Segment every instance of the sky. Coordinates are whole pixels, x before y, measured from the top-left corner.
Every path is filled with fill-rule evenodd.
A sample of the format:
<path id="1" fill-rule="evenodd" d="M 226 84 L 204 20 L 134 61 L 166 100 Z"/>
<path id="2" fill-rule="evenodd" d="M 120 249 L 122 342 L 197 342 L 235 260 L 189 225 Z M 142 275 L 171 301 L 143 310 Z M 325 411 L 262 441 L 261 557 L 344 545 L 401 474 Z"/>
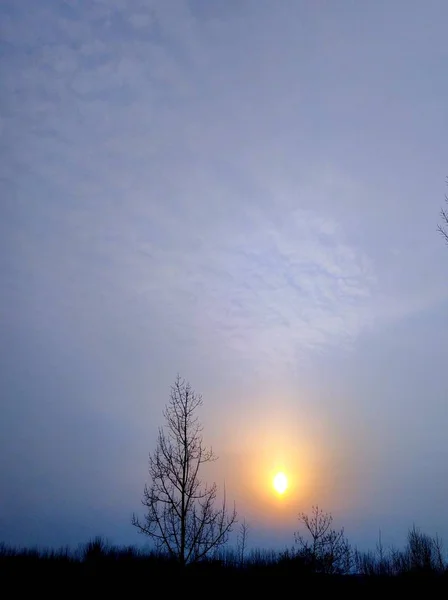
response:
<path id="1" fill-rule="evenodd" d="M 0 282 L 0 540 L 12 545 L 73 546 L 99 534 L 118 544 L 145 544 L 130 523 L 132 512 L 142 515 L 141 498 L 164 407 L 178 372 L 204 399 L 200 413 L 205 441 L 220 458 L 204 471 L 204 480 L 216 482 L 249 525 L 249 544 L 258 548 L 292 547 L 299 514 L 318 504 L 358 547 L 373 548 L 381 528 L 383 545 L 401 545 L 413 524 L 448 541 L 448 422 L 446 372 L 448 349 L 448 248 L 437 231 L 448 172 L 447 3 L 443 0 L 214 0 L 3 0 L 0 6 Z M 289 476 L 290 488 L 281 499 L 272 491 L 271 477 L 280 468 Z"/>

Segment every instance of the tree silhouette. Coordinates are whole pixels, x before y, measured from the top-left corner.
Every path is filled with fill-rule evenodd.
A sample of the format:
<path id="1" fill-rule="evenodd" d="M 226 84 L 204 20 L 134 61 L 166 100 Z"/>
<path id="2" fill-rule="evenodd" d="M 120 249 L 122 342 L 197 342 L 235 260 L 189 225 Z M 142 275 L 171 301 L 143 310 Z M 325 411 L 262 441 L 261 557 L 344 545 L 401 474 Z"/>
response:
<path id="1" fill-rule="evenodd" d="M 438 229 L 441 234 L 445 239 L 445 240 L 448 244 L 448 209 L 441 208 L 441 212 L 442 224 L 438 226 Z M 445 200 L 448 206 L 448 195 L 445 194 Z M 448 184 L 448 177 L 447 179 L 447 186 Z"/>
<path id="2" fill-rule="evenodd" d="M 332 528 L 333 518 L 330 513 L 325 513 L 317 506 L 313 506 L 310 516 L 305 513 L 299 513 L 299 520 L 305 527 L 307 538 L 299 532 L 295 532 L 295 540 L 299 547 L 298 555 L 303 558 L 313 571 L 329 574 L 345 574 L 351 571 L 353 564 L 353 554 L 349 543 L 344 533 L 344 529 L 336 530 Z"/>
<path id="3" fill-rule="evenodd" d="M 239 533 L 237 539 L 237 551 L 239 563 L 242 567 L 244 565 L 246 549 L 247 549 L 247 542 L 249 531 L 249 526 L 245 519 L 240 525 Z"/>
<path id="4" fill-rule="evenodd" d="M 212 450 L 203 446 L 202 427 L 196 415 L 196 411 L 203 403 L 201 395 L 197 395 L 185 381 L 178 376 L 171 388 L 170 400 L 163 413 L 166 422 L 165 429 L 159 428 L 158 441 L 154 453 L 149 455 L 149 473 L 151 480 L 150 486 L 145 485 L 142 503 L 147 509 L 143 522 L 133 514 L 132 524 L 155 541 L 158 548 L 166 551 L 183 566 L 199 561 L 227 542 L 228 536 L 237 518 L 235 507 L 231 512 L 227 511 L 225 491 L 223 500 L 219 507 L 215 508 L 217 497 L 217 487 L 215 483 L 211 485 L 203 485 L 199 477 L 200 466 L 217 459 Z"/>

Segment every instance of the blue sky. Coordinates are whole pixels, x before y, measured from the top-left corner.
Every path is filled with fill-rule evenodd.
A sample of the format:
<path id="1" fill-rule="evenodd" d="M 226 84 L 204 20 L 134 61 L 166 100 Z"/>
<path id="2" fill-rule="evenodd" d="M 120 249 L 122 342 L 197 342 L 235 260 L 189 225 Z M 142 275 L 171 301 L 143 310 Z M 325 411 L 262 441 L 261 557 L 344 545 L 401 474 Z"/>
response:
<path id="1" fill-rule="evenodd" d="M 373 545 L 380 527 L 384 543 L 401 543 L 412 523 L 448 539 L 446 464 L 448 460 L 446 366 L 448 346 L 448 252 L 437 229 L 448 170 L 447 4 L 443 0 L 406 1 L 180 0 L 3 0 L 0 9 L 1 55 L 0 379 L 2 388 L 0 432 L 0 539 L 13 544 L 75 544 L 99 533 L 118 543 L 141 543 L 129 521 L 139 506 L 147 465 L 173 380 L 179 371 L 203 397 L 204 436 L 220 457 L 208 474 L 236 500 L 239 514 L 249 522 L 252 545 L 292 545 L 297 514 L 318 501 L 357 544 Z M 280 506 L 270 494 L 269 472 L 282 462 L 293 483 L 288 499 Z"/>

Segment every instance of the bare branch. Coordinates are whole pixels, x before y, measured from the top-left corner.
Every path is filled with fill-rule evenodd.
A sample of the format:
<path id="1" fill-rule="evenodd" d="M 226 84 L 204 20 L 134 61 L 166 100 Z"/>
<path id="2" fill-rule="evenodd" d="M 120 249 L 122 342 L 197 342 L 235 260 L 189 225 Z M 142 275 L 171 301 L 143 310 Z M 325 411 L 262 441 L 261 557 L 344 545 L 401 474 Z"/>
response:
<path id="1" fill-rule="evenodd" d="M 446 243 L 448 243 L 448 209 L 443 209 L 442 207 L 440 214 L 443 223 L 438 225 L 438 230 L 440 234 L 444 237 Z M 445 201 L 448 206 L 448 195 L 445 195 Z M 447 179 L 447 186 L 448 184 L 448 177 Z"/>

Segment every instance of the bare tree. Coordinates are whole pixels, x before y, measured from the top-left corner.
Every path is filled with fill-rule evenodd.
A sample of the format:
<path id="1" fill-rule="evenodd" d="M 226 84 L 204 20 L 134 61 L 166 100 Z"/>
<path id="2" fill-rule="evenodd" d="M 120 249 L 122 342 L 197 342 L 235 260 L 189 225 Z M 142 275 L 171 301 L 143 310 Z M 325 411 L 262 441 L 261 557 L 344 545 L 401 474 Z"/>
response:
<path id="1" fill-rule="evenodd" d="M 407 544 L 403 551 L 395 550 L 392 551 L 392 558 L 394 570 L 397 574 L 401 573 L 412 572 L 431 573 L 429 572 L 440 573 L 446 569 L 442 540 L 437 536 L 434 538 L 422 532 L 414 526 L 408 531 Z"/>
<path id="2" fill-rule="evenodd" d="M 240 525 L 239 533 L 237 539 L 238 557 L 240 565 L 244 565 L 245 558 L 245 554 L 247 547 L 247 541 L 249 530 L 249 526 L 245 519 Z"/>
<path id="3" fill-rule="evenodd" d="M 149 471 L 151 485 L 145 485 L 142 503 L 147 509 L 143 522 L 134 514 L 131 522 L 142 533 L 153 539 L 158 548 L 166 551 L 183 566 L 189 563 L 197 562 L 226 543 L 237 517 L 235 506 L 232 511 L 227 511 L 225 491 L 223 500 L 219 507 L 215 508 L 218 490 L 215 482 L 211 485 L 203 484 L 199 478 L 199 472 L 202 465 L 217 459 L 212 450 L 203 446 L 202 427 L 196 416 L 196 411 L 203 403 L 201 395 L 197 395 L 185 381 L 178 376 L 171 388 L 170 400 L 163 413 L 166 422 L 165 429 L 160 428 L 155 452 L 149 455 Z"/>
<path id="4" fill-rule="evenodd" d="M 393 573 L 392 557 L 393 551 L 385 550 L 382 540 L 382 532 L 379 530 L 378 542 L 377 540 L 375 551 L 362 552 L 358 550 L 355 551 L 355 557 L 356 569 L 359 574 L 371 576 L 377 575 L 388 576 Z"/>
<path id="5" fill-rule="evenodd" d="M 309 565 L 313 571 L 329 574 L 345 574 L 351 572 L 354 557 L 349 543 L 344 534 L 344 528 L 338 531 L 332 528 L 333 518 L 330 513 L 325 513 L 317 506 L 312 506 L 311 517 L 305 513 L 299 514 L 299 520 L 305 527 L 306 532 L 305 536 L 298 532 L 294 533 L 296 542 L 300 547 L 298 553 Z"/>
<path id="6" fill-rule="evenodd" d="M 438 226 L 438 229 L 441 234 L 445 239 L 445 240 L 448 244 L 448 209 L 441 208 L 441 212 L 442 224 Z M 448 206 L 448 195 L 445 194 L 445 200 Z M 448 177 L 447 179 L 447 186 L 448 184 Z"/>

